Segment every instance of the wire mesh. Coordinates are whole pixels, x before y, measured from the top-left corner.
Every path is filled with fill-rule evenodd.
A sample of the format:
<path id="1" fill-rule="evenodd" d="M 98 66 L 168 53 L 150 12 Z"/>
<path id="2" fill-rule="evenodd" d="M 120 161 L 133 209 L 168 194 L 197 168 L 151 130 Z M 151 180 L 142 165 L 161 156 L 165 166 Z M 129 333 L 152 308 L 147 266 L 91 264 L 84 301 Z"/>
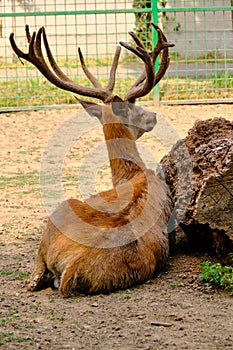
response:
<path id="1" fill-rule="evenodd" d="M 11 32 L 15 32 L 15 39 L 20 48 L 25 51 L 29 50 L 25 34 L 25 23 L 30 26 L 31 31 L 38 30 L 40 26 L 45 26 L 51 49 L 59 65 L 70 78 L 82 84 L 89 84 L 80 67 L 78 56 L 78 47 L 80 47 L 86 59 L 87 64 L 103 85 L 106 84 L 114 50 L 119 41 L 130 41 L 128 32 L 135 27 L 135 19 L 132 1 L 98 1 L 92 0 L 79 2 L 69 1 L 45 1 L 40 0 L 32 1 L 14 1 L 2 0 L 2 13 L 6 15 L 2 17 L 2 37 L 0 41 L 1 70 L 0 77 L 1 90 L 3 93 L 0 98 L 0 107 L 5 109 L 15 107 L 35 106 L 39 107 L 51 105 L 76 103 L 72 94 L 62 91 L 48 83 L 32 65 L 24 61 L 24 67 L 13 53 L 10 47 L 8 37 Z M 128 86 L 142 70 L 142 64 L 130 54 L 123 50 L 121 58 L 117 80 L 116 93 L 121 95 L 125 93 Z"/>
<path id="2" fill-rule="evenodd" d="M 71 79 L 82 84 L 89 84 L 81 69 L 78 57 L 78 47 L 81 47 L 89 67 L 104 86 L 107 81 L 112 58 L 116 46 L 119 41 L 131 41 L 128 32 L 133 29 L 137 30 L 147 46 L 150 47 L 152 38 L 149 22 L 153 20 L 158 20 L 170 41 L 176 44 L 175 48 L 171 50 L 171 63 L 166 75 L 156 90 L 156 94 L 150 94 L 146 100 L 152 100 L 159 91 L 160 101 L 173 103 L 198 102 L 233 101 L 233 54 L 232 21 L 233 1 L 220 0 L 188 1 L 178 1 L 174 0 L 164 1 L 141 1 L 145 6 L 137 6 L 139 2 L 120 0 L 116 1 L 98 0 L 75 1 L 53 0 L 0 0 L 0 110 L 31 108 L 43 108 L 49 105 L 66 105 L 76 103 L 72 94 L 61 90 L 53 86 L 30 64 L 24 61 L 24 66 L 13 53 L 9 43 L 9 34 L 14 31 L 16 41 L 22 50 L 27 51 L 28 46 L 25 35 L 25 24 L 29 24 L 31 31 L 38 30 L 40 26 L 45 26 L 51 49 L 60 67 Z M 117 74 L 117 80 L 116 93 L 123 97 L 129 87 L 143 70 L 143 65 L 131 54 L 123 50 Z M 144 22 L 142 28 L 136 23 L 139 16 Z"/>
<path id="3" fill-rule="evenodd" d="M 220 0 L 190 1 L 168 1 L 169 6 L 165 8 L 160 6 L 160 19 L 169 39 L 175 43 L 175 48 L 171 55 L 171 63 L 165 79 L 160 83 L 160 96 L 163 101 L 190 103 L 199 102 L 233 102 L 233 37 L 232 33 L 233 27 L 233 1 Z"/>

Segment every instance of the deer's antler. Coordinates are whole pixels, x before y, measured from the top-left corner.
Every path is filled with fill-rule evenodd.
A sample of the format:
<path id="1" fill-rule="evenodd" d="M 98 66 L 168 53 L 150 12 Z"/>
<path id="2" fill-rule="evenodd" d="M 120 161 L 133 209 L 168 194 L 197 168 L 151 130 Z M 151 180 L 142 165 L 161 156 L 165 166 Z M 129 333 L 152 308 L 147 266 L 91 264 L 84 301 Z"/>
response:
<path id="1" fill-rule="evenodd" d="M 31 63 L 53 84 L 60 88 L 74 93 L 80 95 L 99 99 L 105 103 L 108 103 L 113 97 L 113 91 L 115 84 L 115 77 L 121 51 L 121 47 L 117 46 L 110 72 L 109 80 L 107 86 L 104 88 L 97 80 L 89 70 L 86 65 L 80 48 L 78 49 L 80 61 L 83 71 L 94 87 L 88 87 L 82 86 L 70 80 L 58 66 L 51 52 L 44 27 L 40 28 L 37 33 L 34 31 L 31 37 L 28 24 L 25 26 L 26 35 L 29 45 L 29 49 L 28 53 L 22 52 L 16 44 L 14 38 L 14 33 L 11 33 L 10 38 L 10 42 L 13 49 L 16 54 L 20 59 L 24 59 Z M 140 41 L 133 32 L 129 32 L 137 45 L 135 49 L 126 43 L 121 42 L 120 44 L 132 52 L 144 62 L 145 70 L 136 82 L 125 96 L 125 101 L 134 102 L 138 98 L 146 95 L 158 82 L 164 74 L 169 64 L 168 51 L 168 47 L 175 46 L 167 42 L 166 38 L 157 25 L 153 24 L 158 33 L 158 41 L 156 46 L 152 52 L 148 52 Z M 154 66 L 156 58 L 161 50 L 164 50 L 159 70 L 155 75 L 154 71 Z M 44 58 L 41 47 L 41 42 L 42 34 L 46 51 L 51 68 L 48 65 Z"/>

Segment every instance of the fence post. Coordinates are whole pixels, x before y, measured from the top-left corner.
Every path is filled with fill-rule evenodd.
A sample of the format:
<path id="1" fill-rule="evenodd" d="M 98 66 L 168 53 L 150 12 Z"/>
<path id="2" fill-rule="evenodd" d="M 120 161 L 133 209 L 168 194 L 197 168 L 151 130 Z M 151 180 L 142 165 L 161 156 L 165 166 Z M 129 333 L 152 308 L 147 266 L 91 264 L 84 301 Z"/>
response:
<path id="1" fill-rule="evenodd" d="M 152 22 L 156 24 L 158 24 L 158 0 L 153 0 L 151 1 L 152 11 Z M 153 100 L 156 105 L 157 102 L 158 104 L 160 100 L 159 91 L 159 84 L 158 84 L 154 87 L 153 92 Z M 157 40 L 157 33 L 155 29 L 153 27 L 152 32 L 152 46 L 155 47 Z M 155 70 L 157 71 L 159 66 L 159 62 L 157 57 L 155 64 Z"/>

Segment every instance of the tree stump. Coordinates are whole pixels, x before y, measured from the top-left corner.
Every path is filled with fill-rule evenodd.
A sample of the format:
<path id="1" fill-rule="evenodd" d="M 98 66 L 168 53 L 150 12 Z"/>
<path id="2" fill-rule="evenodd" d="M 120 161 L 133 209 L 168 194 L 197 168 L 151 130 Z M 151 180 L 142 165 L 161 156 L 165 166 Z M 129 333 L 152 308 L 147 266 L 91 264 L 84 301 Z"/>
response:
<path id="1" fill-rule="evenodd" d="M 161 161 L 166 181 L 170 188 L 174 206 L 173 215 L 170 225 L 176 226 L 180 226 L 194 245 L 199 248 L 206 249 L 206 245 L 211 248 L 216 255 L 225 259 L 227 258 L 229 252 L 233 252 L 233 123 L 222 118 L 209 119 L 209 120 L 196 122 L 193 128 L 189 130 L 188 135 L 185 139 L 177 142 L 173 147 L 169 154 L 164 157 Z"/>

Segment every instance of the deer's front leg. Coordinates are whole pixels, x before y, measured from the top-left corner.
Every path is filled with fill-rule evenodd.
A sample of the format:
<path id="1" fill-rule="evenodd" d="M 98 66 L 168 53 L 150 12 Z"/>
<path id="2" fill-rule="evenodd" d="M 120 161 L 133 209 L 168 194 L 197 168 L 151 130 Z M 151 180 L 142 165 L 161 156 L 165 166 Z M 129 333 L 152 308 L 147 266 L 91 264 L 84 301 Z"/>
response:
<path id="1" fill-rule="evenodd" d="M 48 287 L 52 285 L 53 281 L 53 274 L 49 271 L 39 248 L 36 264 L 33 273 L 31 274 L 29 282 L 27 286 L 27 290 L 30 291 L 34 291 L 43 289 Z"/>

